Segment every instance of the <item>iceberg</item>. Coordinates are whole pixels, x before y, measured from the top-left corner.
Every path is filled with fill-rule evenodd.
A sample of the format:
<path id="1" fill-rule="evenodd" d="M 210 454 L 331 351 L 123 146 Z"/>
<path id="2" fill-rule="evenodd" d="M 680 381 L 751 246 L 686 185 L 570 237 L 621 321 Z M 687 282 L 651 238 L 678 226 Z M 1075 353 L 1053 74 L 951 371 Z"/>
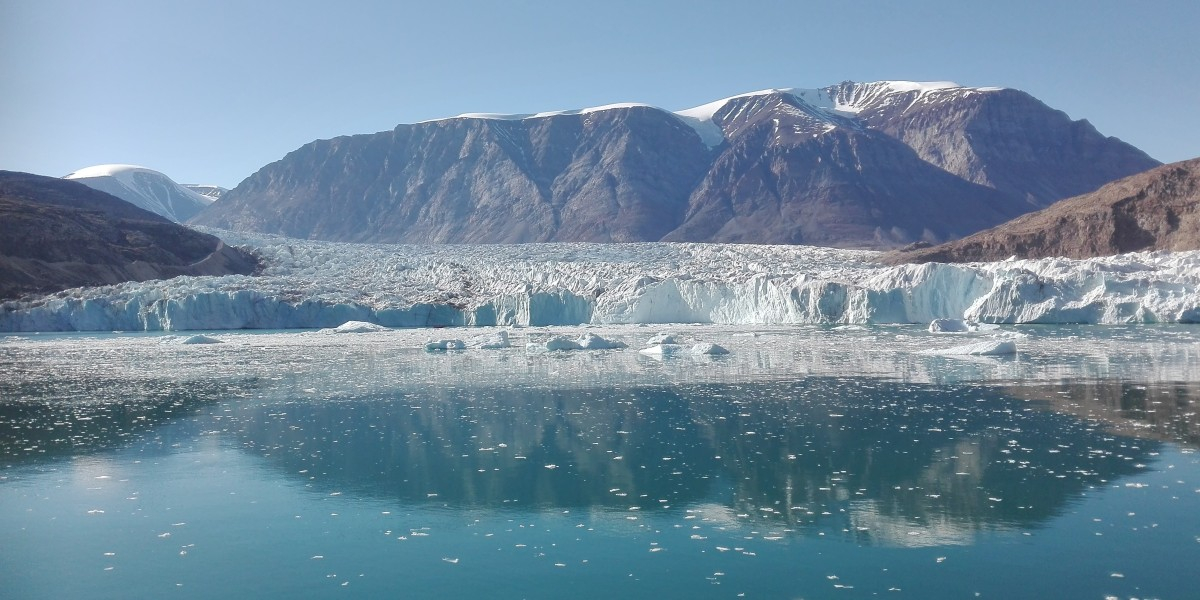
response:
<path id="1" fill-rule="evenodd" d="M 584 334 L 575 340 L 580 349 L 591 350 L 616 349 L 626 348 L 624 342 L 608 340 L 598 335 L 589 332 Z"/>
<path id="2" fill-rule="evenodd" d="M 387 331 L 388 328 L 372 323 L 363 321 L 348 321 L 328 331 L 335 333 L 372 333 L 376 332 Z"/>
<path id="3" fill-rule="evenodd" d="M 680 243 L 472 245 L 425 246 L 320 242 L 259 234 L 205 230 L 258 254 L 266 267 L 260 276 L 188 277 L 77 289 L 0 303 L 0 331 L 123 331 L 333 328 L 355 321 L 386 328 L 591 326 L 653 324 L 794 325 L 798 324 L 851 325 L 931 323 L 942 318 L 970 324 L 1071 323 L 1075 324 L 1200 323 L 1200 252 L 1148 252 L 1082 260 L 1056 258 L 964 264 L 881 265 L 876 252 L 797 246 Z"/>
<path id="4" fill-rule="evenodd" d="M 502 349 L 511 347 L 509 335 L 507 331 L 502 330 L 493 334 L 476 336 L 468 340 L 465 344 L 467 348 L 480 349 Z"/>

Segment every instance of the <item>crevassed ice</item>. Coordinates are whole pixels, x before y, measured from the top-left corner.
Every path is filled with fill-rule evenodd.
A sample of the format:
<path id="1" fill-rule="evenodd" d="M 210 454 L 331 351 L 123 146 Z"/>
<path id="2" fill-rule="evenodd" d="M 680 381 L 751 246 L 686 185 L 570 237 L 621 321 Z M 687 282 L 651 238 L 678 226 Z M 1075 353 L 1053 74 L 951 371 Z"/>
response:
<path id="1" fill-rule="evenodd" d="M 934 319 L 962 319 L 985 323 L 1108 323 L 1200 322 L 1200 252 L 1131 254 L 1086 260 L 1048 259 L 955 265 L 935 264 L 888 267 L 874 262 L 878 253 L 813 247 L 711 244 L 544 244 L 468 246 L 367 245 L 311 241 L 211 230 L 231 244 L 250 247 L 263 257 L 268 267 L 262 276 L 189 277 L 73 290 L 31 300 L 5 303 L 0 311 L 0 331 L 64 331 L 319 328 L 360 320 L 390 327 L 671 323 L 796 324 L 928 323 Z"/>

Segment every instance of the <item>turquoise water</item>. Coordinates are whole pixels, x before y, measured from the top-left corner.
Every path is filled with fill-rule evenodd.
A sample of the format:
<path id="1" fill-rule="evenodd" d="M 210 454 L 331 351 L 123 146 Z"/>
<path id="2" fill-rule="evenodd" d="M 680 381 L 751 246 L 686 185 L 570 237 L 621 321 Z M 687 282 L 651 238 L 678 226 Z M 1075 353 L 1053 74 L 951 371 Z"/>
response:
<path id="1" fill-rule="evenodd" d="M 1200 467 L 1196 408 L 1200 385 L 1186 377 L 1197 359 L 1193 330 L 1169 330 L 1179 344 L 1163 348 L 1161 331 L 1151 336 L 1085 329 L 1044 332 L 1021 357 L 963 363 L 909 356 L 904 349 L 822 370 L 801 348 L 854 346 L 866 336 L 897 336 L 897 331 L 789 333 L 790 344 L 726 340 L 736 350 L 730 358 L 703 362 L 648 361 L 617 352 L 531 356 L 518 348 L 485 355 L 424 353 L 384 337 L 321 345 L 286 334 L 241 337 L 217 349 L 161 347 L 139 356 L 144 340 L 118 336 L 0 343 L 0 364 L 13 376 L 0 384 L 0 565 L 6 598 L 258 597 L 749 598 L 1194 598 L 1200 582 Z M 1112 338 L 1130 351 L 1160 355 L 1152 377 L 1104 354 L 1107 376 L 1096 376 L 1097 363 Z M 970 367 L 1003 377 L 928 378 Z M 888 367 L 899 376 L 863 375 Z"/>

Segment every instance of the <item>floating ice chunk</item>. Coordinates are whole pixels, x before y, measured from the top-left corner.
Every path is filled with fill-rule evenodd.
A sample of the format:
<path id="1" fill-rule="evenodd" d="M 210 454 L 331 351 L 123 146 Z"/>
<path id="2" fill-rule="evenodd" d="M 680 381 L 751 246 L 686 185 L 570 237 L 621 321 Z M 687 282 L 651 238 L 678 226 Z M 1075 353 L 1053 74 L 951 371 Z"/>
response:
<path id="1" fill-rule="evenodd" d="M 930 324 L 928 330 L 932 333 L 967 332 L 972 330 L 971 326 L 965 321 L 957 319 L 934 319 Z"/>
<path id="2" fill-rule="evenodd" d="M 470 348 L 483 349 L 499 349 L 511 347 L 508 331 L 502 330 L 493 334 L 477 336 L 467 340 L 466 346 Z"/>
<path id="3" fill-rule="evenodd" d="M 363 321 L 348 321 L 331 330 L 335 333 L 369 333 L 374 332 L 387 331 L 388 328 L 376 324 Z"/>
<path id="4" fill-rule="evenodd" d="M 954 347 L 946 349 L 922 351 L 926 354 L 948 355 L 983 355 L 987 356 L 1016 354 L 1017 350 L 1016 343 L 1012 340 L 990 340 L 986 341 Z"/>
<path id="5" fill-rule="evenodd" d="M 448 350 L 458 350 L 465 349 L 466 345 L 462 340 L 456 339 L 431 340 L 425 344 L 425 350 L 429 351 Z"/>
<path id="6" fill-rule="evenodd" d="M 582 348 L 576 341 L 561 335 L 557 335 L 541 343 L 533 342 L 527 343 L 526 349 L 530 351 L 546 351 L 569 350 L 578 350 Z"/>
<path id="7" fill-rule="evenodd" d="M 587 332 L 574 341 L 581 349 L 590 350 L 616 349 L 625 348 L 627 345 L 619 341 L 611 341 L 601 337 L 593 333 Z"/>
<path id="8" fill-rule="evenodd" d="M 687 355 L 696 356 L 729 354 L 728 350 L 716 344 L 704 342 L 695 344 L 690 346 L 685 346 L 678 344 L 656 344 L 639 351 L 642 354 L 658 357 L 663 357 Z"/>
<path id="9" fill-rule="evenodd" d="M 223 343 L 222 340 L 203 335 L 193 335 L 181 341 L 180 343 L 189 345 L 196 344 L 216 344 Z"/>
<path id="10" fill-rule="evenodd" d="M 681 341 L 677 335 L 670 333 L 663 332 L 658 334 L 651 338 L 646 342 L 649 346 L 661 344 L 680 344 Z"/>

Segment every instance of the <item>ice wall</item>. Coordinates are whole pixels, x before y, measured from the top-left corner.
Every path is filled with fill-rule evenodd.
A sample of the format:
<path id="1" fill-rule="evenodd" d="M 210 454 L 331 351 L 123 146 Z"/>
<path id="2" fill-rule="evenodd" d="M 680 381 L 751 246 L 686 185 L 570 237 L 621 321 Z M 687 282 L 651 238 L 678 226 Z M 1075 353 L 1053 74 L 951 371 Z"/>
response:
<path id="1" fill-rule="evenodd" d="M 232 244 L 252 247 L 268 265 L 263 276 L 190 277 L 74 290 L 0 305 L 0 331 L 60 331 L 329 328 L 354 319 L 394 327 L 667 323 L 777 324 L 926 323 L 937 318 L 969 319 L 990 323 L 1110 323 L 1200 322 L 1200 252 L 1133 254 L 1081 261 L 1061 259 L 1021 260 L 963 265 L 928 264 L 887 267 L 874 263 L 875 253 L 809 247 L 697 244 L 556 244 L 461 246 L 362 245 L 306 241 L 269 236 L 216 232 Z"/>

